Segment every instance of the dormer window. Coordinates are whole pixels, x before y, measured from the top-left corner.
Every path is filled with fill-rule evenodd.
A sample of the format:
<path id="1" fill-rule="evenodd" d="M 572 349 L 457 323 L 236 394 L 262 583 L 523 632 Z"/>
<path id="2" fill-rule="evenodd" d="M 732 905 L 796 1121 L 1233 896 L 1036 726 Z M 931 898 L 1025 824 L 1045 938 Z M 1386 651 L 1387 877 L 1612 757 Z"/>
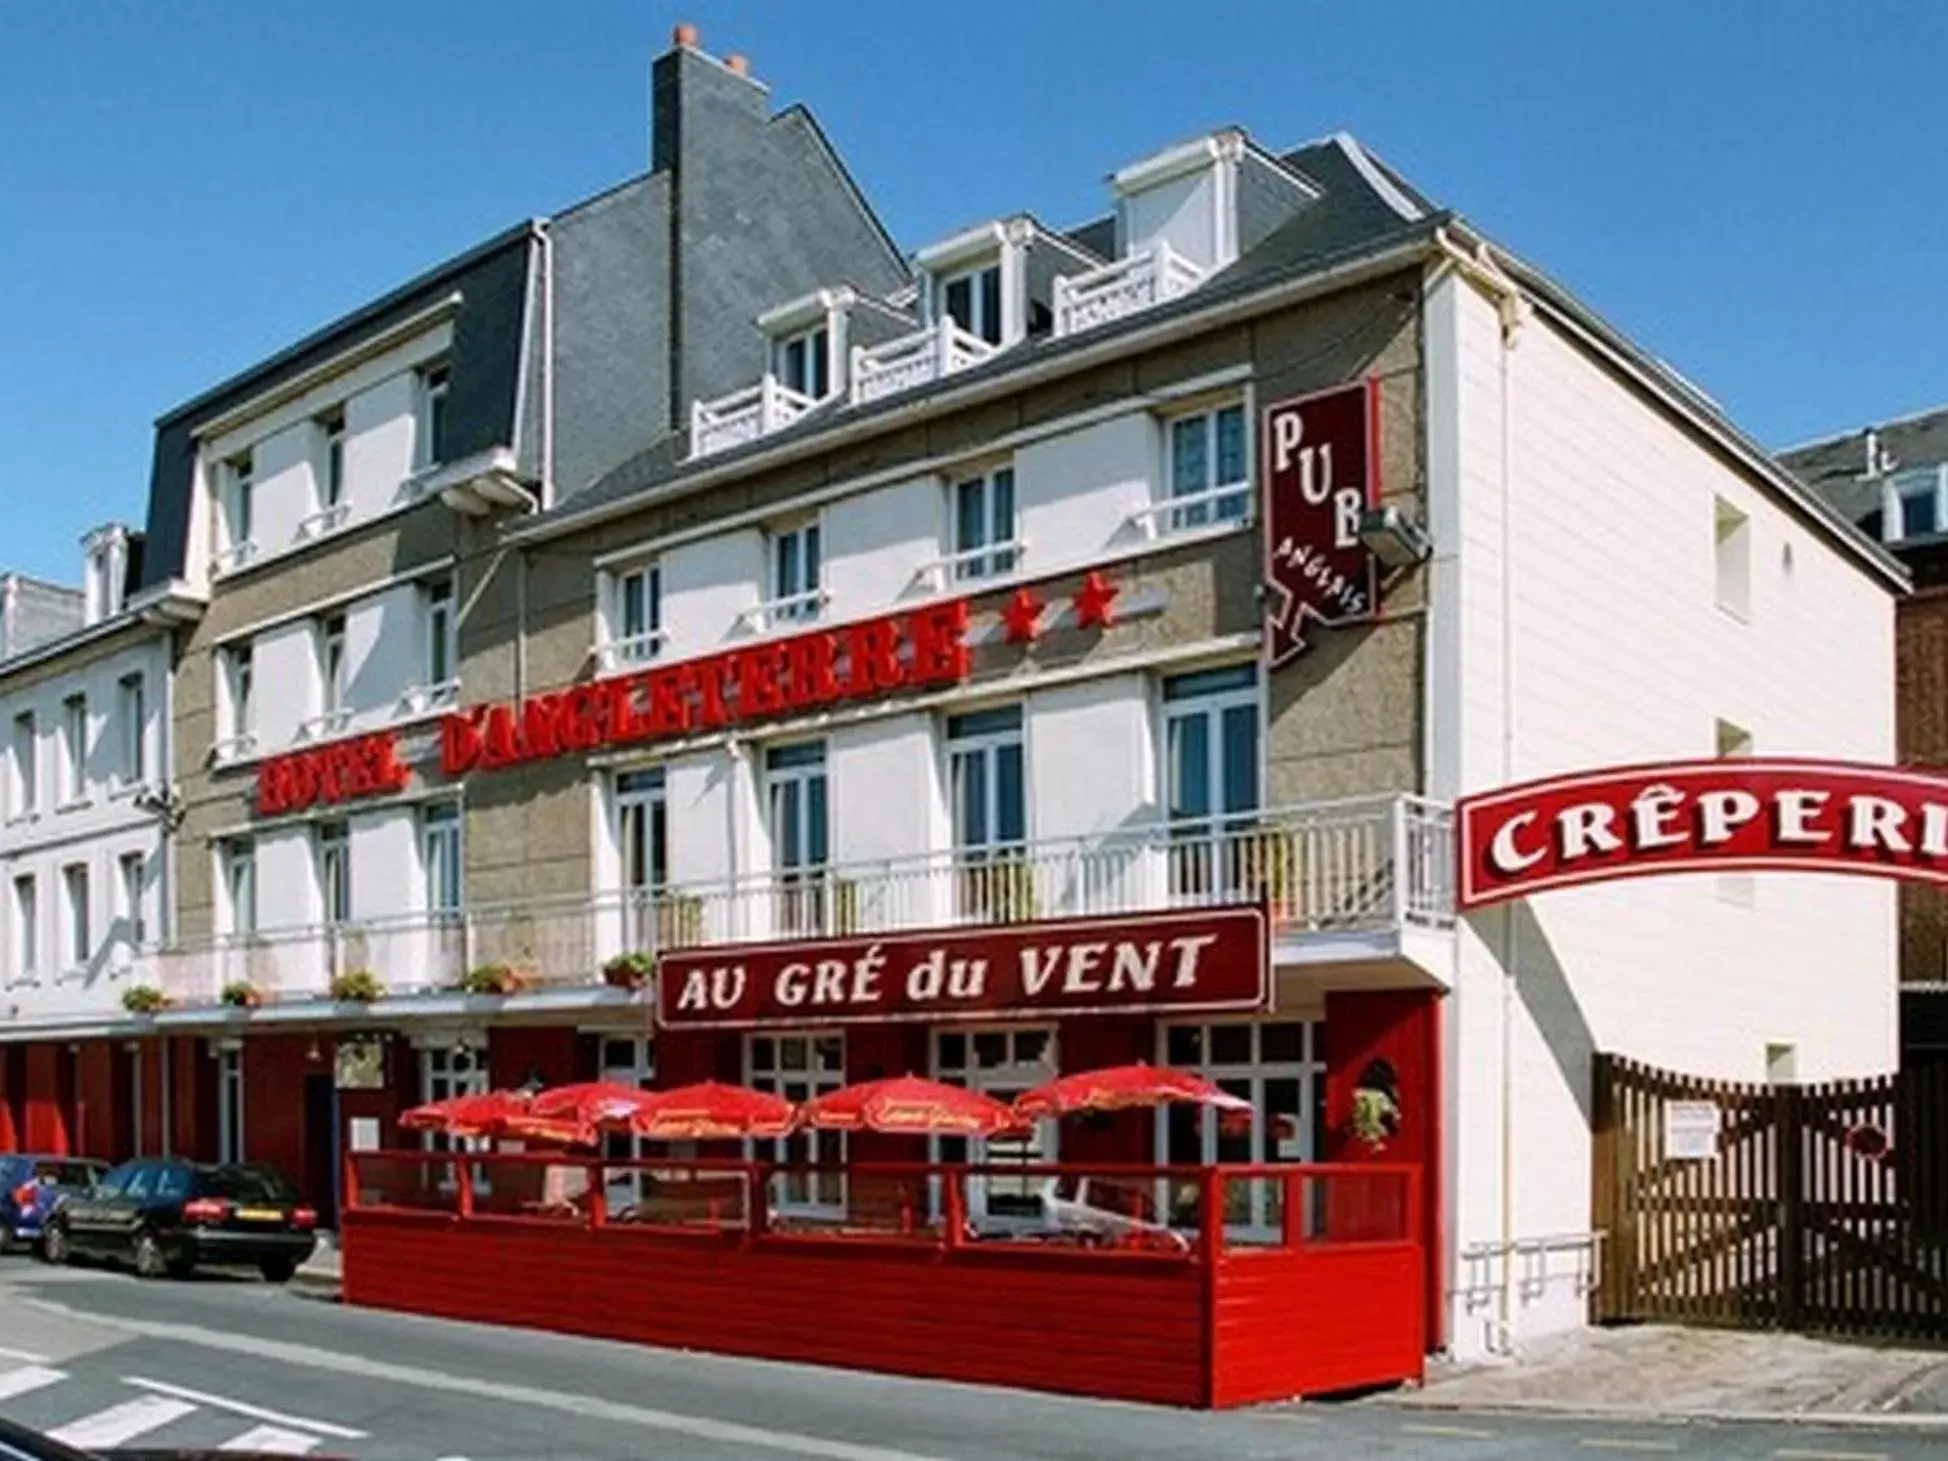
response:
<path id="1" fill-rule="evenodd" d="M 1003 342 L 1003 295 L 1000 263 L 996 263 L 943 278 L 938 285 L 937 309 L 975 337 L 993 346 Z"/>
<path id="2" fill-rule="evenodd" d="M 789 389 L 817 401 L 830 393 L 831 385 L 830 330 L 822 323 L 815 328 L 799 332 L 776 342 L 774 349 L 774 370 L 780 382 Z"/>
<path id="3" fill-rule="evenodd" d="M 1882 539 L 1890 544 L 1939 535 L 1948 530 L 1948 462 L 1898 472 L 1885 479 Z"/>
<path id="4" fill-rule="evenodd" d="M 418 374 L 418 394 L 415 454 L 417 465 L 422 469 L 437 465 L 444 460 L 447 406 L 450 383 L 450 369 L 446 361 L 441 360 L 422 368 Z"/>
<path id="5" fill-rule="evenodd" d="M 92 625 L 122 612 L 128 552 L 126 531 L 118 525 L 111 524 L 95 530 L 84 538 L 84 623 Z"/>

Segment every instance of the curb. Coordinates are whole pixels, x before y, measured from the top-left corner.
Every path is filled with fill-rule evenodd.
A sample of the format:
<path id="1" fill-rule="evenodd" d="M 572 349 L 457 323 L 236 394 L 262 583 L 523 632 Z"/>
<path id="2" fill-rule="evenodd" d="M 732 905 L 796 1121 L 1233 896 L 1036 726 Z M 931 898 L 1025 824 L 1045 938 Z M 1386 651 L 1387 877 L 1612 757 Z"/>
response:
<path id="1" fill-rule="evenodd" d="M 1711 1410 L 1675 1410 L 1625 1405 L 1573 1404 L 1551 1401 L 1459 1401 L 1436 1398 L 1389 1398 L 1380 1402 L 1395 1410 L 1478 1414 L 1552 1415 L 1564 1418 L 1606 1419 L 1675 1424 L 1762 1424 L 1815 1428 L 1898 1431 L 1911 1434 L 1948 1434 L 1948 1414 L 1938 1413 Z"/>
<path id="2" fill-rule="evenodd" d="M 314 1300 L 338 1301 L 341 1296 L 341 1277 L 339 1273 L 327 1270 L 310 1270 L 299 1268 L 285 1286 L 287 1290 Z"/>

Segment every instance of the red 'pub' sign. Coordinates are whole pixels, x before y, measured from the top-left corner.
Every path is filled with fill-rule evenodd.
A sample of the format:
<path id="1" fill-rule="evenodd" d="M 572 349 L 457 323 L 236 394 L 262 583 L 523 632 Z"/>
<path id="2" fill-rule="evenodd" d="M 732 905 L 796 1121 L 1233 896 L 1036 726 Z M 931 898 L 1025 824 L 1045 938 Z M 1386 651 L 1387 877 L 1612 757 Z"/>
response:
<path id="1" fill-rule="evenodd" d="M 1267 924 L 1261 908 L 1230 906 L 1114 919 L 1071 919 L 1002 927 L 974 927 L 773 945 L 730 945 L 666 953 L 658 966 L 658 1021 L 664 1028 L 749 1028 L 787 1024 L 949 1020 L 1007 1014 L 1061 1015 L 1093 1012 L 1198 1011 L 1264 1008 L 1269 994 Z"/>
<path id="2" fill-rule="evenodd" d="M 1361 514 L 1372 502 L 1376 446 L 1376 388 L 1369 382 L 1268 405 L 1263 414 L 1262 470 L 1265 486 L 1265 581 L 1268 593 L 1267 632 L 1269 665 L 1275 669 L 1302 653 L 1311 626 L 1364 618 L 1373 613 L 1377 595 L 1375 559 L 1359 537 Z"/>

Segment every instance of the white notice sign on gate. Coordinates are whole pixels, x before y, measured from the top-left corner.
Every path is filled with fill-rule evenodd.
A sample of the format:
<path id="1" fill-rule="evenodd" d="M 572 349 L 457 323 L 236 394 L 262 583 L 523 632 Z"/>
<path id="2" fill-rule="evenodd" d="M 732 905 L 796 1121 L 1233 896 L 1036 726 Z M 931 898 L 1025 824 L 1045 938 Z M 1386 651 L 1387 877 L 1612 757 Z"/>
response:
<path id="1" fill-rule="evenodd" d="M 1668 1160 L 1705 1160 L 1716 1156 L 1722 1127 L 1722 1112 L 1717 1103 L 1708 1101 L 1673 1101 L 1665 1102 L 1663 1123 L 1664 1157 Z"/>

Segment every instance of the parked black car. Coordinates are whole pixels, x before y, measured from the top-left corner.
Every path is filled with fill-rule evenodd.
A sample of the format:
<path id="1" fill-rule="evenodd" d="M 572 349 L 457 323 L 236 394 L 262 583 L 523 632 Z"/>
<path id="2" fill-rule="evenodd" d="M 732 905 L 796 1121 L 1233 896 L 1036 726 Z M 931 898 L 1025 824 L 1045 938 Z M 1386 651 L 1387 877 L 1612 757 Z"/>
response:
<path id="1" fill-rule="evenodd" d="M 199 1264 L 254 1265 L 272 1282 L 284 1282 L 310 1256 L 315 1244 L 316 1211 L 303 1205 L 291 1184 L 269 1168 L 235 1164 L 211 1165 L 167 1158 L 128 1161 L 108 1172 L 96 1186 L 63 1202 L 44 1228 L 43 1257 L 56 1264 L 78 1257 L 126 1259 L 143 1278 L 185 1274 Z"/>

